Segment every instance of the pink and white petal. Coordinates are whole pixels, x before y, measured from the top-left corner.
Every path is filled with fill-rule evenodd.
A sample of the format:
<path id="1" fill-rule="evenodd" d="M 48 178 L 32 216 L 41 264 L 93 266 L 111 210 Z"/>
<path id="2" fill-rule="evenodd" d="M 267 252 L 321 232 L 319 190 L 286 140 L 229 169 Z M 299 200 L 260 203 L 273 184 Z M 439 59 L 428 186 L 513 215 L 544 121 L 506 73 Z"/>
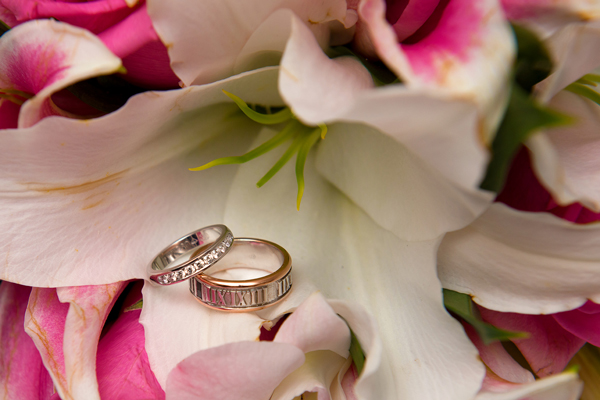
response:
<path id="1" fill-rule="evenodd" d="M 583 384 L 575 372 L 563 372 L 563 373 L 555 375 L 511 389 L 509 389 L 502 393 L 481 392 L 474 400 L 578 400 L 583 388 Z"/>
<path id="2" fill-rule="evenodd" d="M 600 149 L 600 136 L 596 128 L 600 122 L 600 107 L 593 102 L 571 92 L 561 91 L 550 102 L 551 107 L 575 118 L 575 122 L 569 125 L 549 130 L 534 136 L 526 143 L 532 154 L 532 164 L 538 178 L 551 194 L 554 200 L 561 205 L 566 205 L 577 202 L 596 212 L 600 212 L 600 163 L 595 155 Z"/>
<path id="3" fill-rule="evenodd" d="M 358 396 L 381 399 L 410 398 L 447 399 L 463 399 L 475 395 L 485 372 L 474 347 L 466 337 L 460 325 L 445 312 L 442 305 L 440 285 L 435 272 L 435 255 L 439 241 L 409 242 L 401 240 L 379 226 L 338 190 L 316 173 L 312 155 L 308 158 L 305 169 L 306 188 L 299 213 L 295 208 L 296 183 L 285 177 L 293 174 L 293 166 L 287 165 L 266 185 L 258 190 L 253 183 L 274 164 L 278 154 L 268 154 L 239 169 L 228 198 L 224 222 L 234 231 L 253 237 L 261 237 L 273 240 L 288 250 L 294 259 L 294 289 L 287 300 L 260 312 L 265 319 L 271 319 L 296 307 L 317 288 L 326 298 L 356 301 L 362 306 L 332 304 L 332 308 L 345 319 L 360 341 L 367 356 L 367 363 L 356 388 Z"/>
<path id="4" fill-rule="evenodd" d="M 222 79 L 233 74 L 237 58 L 246 43 L 251 37 L 254 31 L 276 10 L 287 8 L 292 10 L 307 26 L 314 25 L 313 32 L 318 35 L 319 42 L 328 43 L 329 29 L 323 29 L 320 25 L 336 20 L 344 22 L 347 14 L 346 1 L 340 0 L 328 0 L 324 1 L 312 0 L 273 0 L 266 2 L 262 0 L 247 1 L 242 3 L 230 0 L 224 1 L 220 0 L 204 1 L 191 8 L 186 0 L 150 0 L 148 4 L 148 10 L 157 33 L 168 48 L 172 68 L 185 85 L 202 84 Z M 348 18 L 356 18 L 351 11 Z M 271 42 L 271 38 L 266 38 L 266 42 Z"/>
<path id="5" fill-rule="evenodd" d="M 179 363 L 198 352 L 212 349 L 233 342 L 258 340 L 261 324 L 265 321 L 254 313 L 226 313 L 212 310 L 200 304 L 189 292 L 189 286 L 185 284 L 162 287 L 146 284 L 143 290 L 144 305 L 140 318 L 140 322 L 144 327 L 146 341 L 145 345 L 151 368 L 162 387 L 168 387 L 167 378 L 169 374 Z M 231 373 L 231 367 L 235 367 L 235 362 L 230 359 L 230 367 L 226 368 L 227 374 Z M 216 373 L 218 369 L 209 368 L 212 373 Z"/>
<path id="6" fill-rule="evenodd" d="M 301 395 L 305 392 L 318 392 L 320 400 L 331 400 L 330 388 L 334 380 L 346 362 L 346 359 L 331 351 L 323 350 L 318 351 L 313 351 L 305 354 L 305 363 L 285 377 L 285 379 L 277 386 L 269 400 L 289 400 Z"/>
<path id="7" fill-rule="evenodd" d="M 561 372 L 566 366 L 575 353 L 584 345 L 585 341 L 561 328 L 554 318 L 548 315 L 533 315 L 498 312 L 479 307 L 483 320 L 502 329 L 529 333 L 529 337 L 512 339 L 513 343 L 517 346 L 537 376 L 543 377 Z"/>
<path id="8" fill-rule="evenodd" d="M 481 114 L 486 139 L 490 139 L 495 125 L 501 117 L 507 100 L 507 89 L 515 51 L 515 46 L 512 33 L 498 2 L 494 0 L 475 1 L 469 0 L 452 0 L 438 4 L 443 10 L 436 10 L 430 18 L 415 34 L 400 43 L 392 26 L 387 22 L 385 14 L 385 2 L 381 0 L 366 0 L 360 4 L 359 13 L 370 34 L 370 38 L 377 54 L 386 64 L 408 86 L 426 89 L 439 96 L 466 99 L 476 104 Z M 440 12 L 438 23 L 433 25 L 433 17 Z"/>
<path id="9" fill-rule="evenodd" d="M 65 325 L 70 305 L 59 302 L 55 288 L 32 288 L 24 321 L 25 330 L 31 338 L 40 354 L 44 365 L 51 376 L 56 391 L 61 398 L 67 400 L 73 400 L 74 398 L 69 390 L 67 377 L 65 373 L 65 366 L 63 350 Z"/>
<path id="10" fill-rule="evenodd" d="M 0 286 L 0 340 L 2 344 L 0 351 L 0 397 L 7 399 L 36 400 L 46 400 L 52 395 L 53 391 L 52 381 L 33 342 L 24 330 L 24 319 L 31 288 L 8 282 L 3 282 Z"/>
<path id="11" fill-rule="evenodd" d="M 144 330 L 138 320 L 141 310 L 134 310 L 122 313 L 99 342 L 97 356 L 97 373 L 99 390 L 101 399 L 120 400 L 164 400 L 166 394 L 156 379 L 150 367 L 147 354 L 145 349 Z"/>
<path id="12" fill-rule="evenodd" d="M 12 29 L 4 35 L 0 41 L 0 88 L 16 90 L 36 95 L 23 104 L 19 117 L 19 127 L 28 127 L 33 125 L 46 115 L 49 99 L 52 94 L 76 82 L 96 76 L 115 72 L 121 68 L 121 60 L 111 53 L 97 37 L 85 30 L 52 20 L 30 21 Z"/>
<path id="13" fill-rule="evenodd" d="M 301 305 L 294 311 L 290 317 L 286 319 L 279 329 L 274 339 L 275 342 L 287 343 L 292 344 L 299 348 L 306 353 L 321 350 L 329 350 L 337 354 L 344 359 L 349 356 L 350 338 L 350 332 L 347 325 L 333 310 L 321 293 L 316 292 L 303 301 Z"/>
<path id="14" fill-rule="evenodd" d="M 380 224 L 405 239 L 430 239 L 450 230 L 459 229 L 469 223 L 487 207 L 493 196 L 477 189 L 487 165 L 488 152 L 480 136 L 476 108 L 467 102 L 442 100 L 402 86 L 371 90 L 372 82 L 367 72 L 358 62 L 346 57 L 331 60 L 324 55 L 307 28 L 295 20 L 281 65 L 279 83 L 281 94 L 298 118 L 311 125 L 340 121 L 350 121 L 375 127 L 381 132 L 357 125 L 329 125 L 329 134 L 320 147 L 317 161 L 320 172 L 349 196 Z M 387 180 L 400 183 L 393 185 L 380 185 L 380 180 Z M 406 204 L 398 208 L 398 201 Z M 382 132 L 394 138 L 386 138 Z M 391 155 L 382 158 L 380 154 Z M 365 147 L 374 151 L 364 151 Z"/>
<path id="15" fill-rule="evenodd" d="M 515 210 L 501 203 L 494 203 L 485 213 L 469 226 L 459 231 L 447 234 L 441 244 L 438 255 L 438 273 L 444 287 L 472 295 L 475 302 L 489 309 L 527 314 L 547 314 L 570 310 L 583 305 L 587 300 L 600 301 L 600 243 L 599 224 L 577 225 L 547 213 L 524 212 Z"/>
<path id="16" fill-rule="evenodd" d="M 595 346 L 600 347 L 600 314 L 588 314 L 579 310 L 572 310 L 566 312 L 558 313 L 552 315 L 562 328 L 585 341 L 590 343 Z"/>
<path id="17" fill-rule="evenodd" d="M 356 369 L 353 365 L 352 358 L 349 357 L 339 370 L 338 374 L 334 379 L 331 385 L 330 390 L 331 398 L 337 400 L 357 400 L 354 390 L 358 376 Z"/>
<path id="18" fill-rule="evenodd" d="M 102 118 L 84 121 L 48 117 L 30 129 L 6 130 L 0 138 L 1 167 L 4 171 L 0 187 L 0 249 L 6 262 L 0 273 L 0 279 L 32 285 L 53 287 L 111 283 L 146 277 L 146 265 L 161 248 L 186 233 L 221 220 L 229 185 L 237 166 L 217 168 L 202 172 L 189 172 L 188 168 L 201 165 L 219 156 L 244 153 L 259 127 L 241 114 L 222 90 L 238 94 L 246 100 L 263 104 L 281 104 L 276 88 L 277 70 L 267 69 L 243 75 L 211 85 L 166 92 L 148 92 L 132 97 L 124 107 Z M 31 246 L 31 237 L 37 238 L 35 246 Z M 221 133 L 219 140 L 210 140 Z"/>
<path id="19" fill-rule="evenodd" d="M 195 353 L 178 364 L 169 375 L 166 392 L 167 399 L 178 400 L 237 400 L 241 399 L 254 400 L 263 400 L 269 398 L 274 388 L 287 376 L 303 364 L 304 358 L 303 352 L 295 346 L 283 343 L 265 342 L 238 342 L 223 345 Z"/>
<path id="20" fill-rule="evenodd" d="M 509 353 L 505 349 L 501 342 L 496 342 L 485 345 L 473 327 L 469 324 L 463 323 L 466 332 L 470 339 L 477 348 L 480 356 L 485 365 L 493 372 L 493 374 L 502 380 L 513 383 L 524 383 L 533 382 L 535 379 L 532 373 L 519 365 Z"/>
<path id="21" fill-rule="evenodd" d="M 58 298 L 61 303 L 69 303 L 69 308 L 64 325 L 63 352 L 66 381 L 70 396 L 76 399 L 95 399 L 100 400 L 96 371 L 96 355 L 98 343 L 105 321 L 117 298 L 126 285 L 125 281 L 111 284 L 94 286 L 64 287 L 56 289 Z"/>

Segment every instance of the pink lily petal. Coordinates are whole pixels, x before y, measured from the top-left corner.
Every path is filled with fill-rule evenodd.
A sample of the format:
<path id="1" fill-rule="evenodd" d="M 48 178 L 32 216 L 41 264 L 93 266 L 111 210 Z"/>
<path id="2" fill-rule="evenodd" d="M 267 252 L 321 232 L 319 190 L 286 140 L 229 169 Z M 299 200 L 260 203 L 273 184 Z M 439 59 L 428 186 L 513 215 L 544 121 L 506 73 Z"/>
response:
<path id="1" fill-rule="evenodd" d="M 344 321 L 336 314 L 321 293 L 316 292 L 303 301 L 302 303 L 281 326 L 274 340 L 276 342 L 292 344 L 304 351 L 305 353 L 320 350 L 331 350 L 346 359 L 349 355 L 348 351 L 350 344 L 350 332 L 348 327 Z"/>
<path id="2" fill-rule="evenodd" d="M 167 382 L 166 398 L 170 400 L 261 400 L 268 399 L 275 388 L 281 381 L 293 371 L 302 365 L 304 361 L 304 353 L 295 346 L 283 343 L 267 342 L 235 342 L 212 348 L 195 353 L 178 364 L 169 375 Z"/>
<path id="3" fill-rule="evenodd" d="M 27 334 L 31 337 L 41 356 L 44 365 L 49 372 L 57 392 L 64 399 L 73 399 L 68 390 L 63 351 L 65 323 L 69 309 L 69 305 L 60 302 L 54 288 L 32 288 L 24 323 Z"/>
<path id="4" fill-rule="evenodd" d="M 439 6 L 440 0 L 422 0 L 418 1 L 390 1 L 386 2 L 386 18 L 393 28 L 396 34 L 398 42 L 401 42 L 417 32 L 433 14 Z"/>
<path id="5" fill-rule="evenodd" d="M 33 289 L 29 303 L 25 326 L 37 346 L 50 373 L 60 396 L 68 399 L 73 398 L 100 399 L 96 375 L 96 352 L 99 338 L 106 318 L 125 283 L 121 282 L 115 284 L 99 286 L 67 287 L 55 289 Z"/>
<path id="6" fill-rule="evenodd" d="M 600 304 L 591 301 L 587 301 L 584 305 L 579 308 L 577 310 L 586 314 L 595 314 L 600 313 Z"/>
<path id="7" fill-rule="evenodd" d="M 531 337 L 512 339 L 530 365 L 537 376 L 542 377 L 558 373 L 564 369 L 571 358 L 583 345 L 585 341 L 563 329 L 551 315 L 532 315 L 498 312 L 479 307 L 483 319 L 497 327 L 508 330 L 528 332 Z"/>
<path id="8" fill-rule="evenodd" d="M 578 309 L 574 310 L 555 314 L 552 315 L 554 319 L 566 330 L 579 338 L 596 346 L 600 346 L 600 314 L 596 313 L 592 314 L 583 312 Z"/>
<path id="9" fill-rule="evenodd" d="M 358 374 L 350 356 L 339 371 L 337 376 L 334 379 L 331 385 L 330 390 L 331 398 L 333 399 L 358 400 L 354 390 L 358 378 Z"/>
<path id="10" fill-rule="evenodd" d="M 131 11 L 131 6 L 129 6 L 125 0 L 99 0 L 87 2 L 41 0 L 1 0 L 0 5 L 12 14 L 15 21 L 21 23 L 34 19 L 41 19 L 54 18 L 72 25 L 84 28 L 94 33 L 100 32 L 126 17 Z M 10 24 L 11 27 L 16 24 Z"/>
<path id="11" fill-rule="evenodd" d="M 201 84 L 222 79 L 233 74 L 237 58 L 257 28 L 268 19 L 270 15 L 279 9 L 291 9 L 306 25 L 311 27 L 321 43 L 328 44 L 330 31 L 327 23 L 336 20 L 345 22 L 347 15 L 346 1 L 338 0 L 289 0 L 266 3 L 262 0 L 256 0 L 240 2 L 232 0 L 213 0 L 196 3 L 192 8 L 186 0 L 155 0 L 148 2 L 148 10 L 156 31 L 168 48 L 172 68 L 185 85 Z M 278 31 L 262 37 L 262 41 L 267 48 L 271 42 L 280 40 Z M 348 18 L 356 18 L 353 11 Z M 284 50 L 280 47 L 278 53 Z M 204 40 L 198 38 L 211 38 Z"/>
<path id="12" fill-rule="evenodd" d="M 4 35 L 0 41 L 0 91 L 15 90 L 35 95 L 23 104 L 19 118 L 19 127 L 29 127 L 45 116 L 54 114 L 49 98 L 54 93 L 80 80 L 117 71 L 121 66 L 120 60 L 109 51 L 98 38 L 85 30 L 55 21 L 45 20 L 43 21 L 31 21 L 12 29 Z"/>
<path id="13" fill-rule="evenodd" d="M 583 383 L 579 378 L 576 372 L 569 371 L 554 375 L 525 384 L 515 386 L 510 384 L 504 385 L 500 382 L 496 383 L 492 390 L 480 392 L 475 398 L 475 400 L 575 400 L 579 399 L 583 389 Z"/>
<path id="14" fill-rule="evenodd" d="M 514 383 L 522 383 L 533 382 L 535 379 L 532 373 L 519 365 L 508 353 L 500 342 L 496 342 L 485 345 L 473 327 L 469 324 L 463 323 L 466 333 L 477 348 L 481 359 L 492 372 L 496 376 L 503 381 Z"/>
<path id="15" fill-rule="evenodd" d="M 305 361 L 303 365 L 289 374 L 277 387 L 270 398 L 270 400 L 286 400 L 295 398 L 306 392 L 313 392 L 318 393 L 319 400 L 331 400 L 330 388 L 334 380 L 346 362 L 346 359 L 330 351 L 313 351 L 305 354 Z"/>
<path id="16" fill-rule="evenodd" d="M 17 128 L 18 124 L 18 120 L 20 105 L 6 99 L 0 99 L 0 129 L 10 129 Z"/>
<path id="17" fill-rule="evenodd" d="M 102 32 L 98 36 L 102 41 L 112 52 L 123 60 L 123 65 L 127 71 L 125 78 L 130 81 L 139 85 L 157 88 L 169 88 L 178 87 L 179 78 L 174 74 L 169 65 L 169 59 L 166 47 L 159 40 L 146 9 L 146 4 L 143 4 L 123 20 Z"/>
<path id="18" fill-rule="evenodd" d="M 386 19 L 385 0 L 364 0 L 359 7 L 359 14 L 367 27 L 371 41 L 377 54 L 386 64 L 406 85 L 430 89 L 441 95 L 469 99 L 477 105 L 485 122 L 483 135 L 488 140 L 503 111 L 507 93 L 506 89 L 513 60 L 514 44 L 510 29 L 497 2 L 493 0 L 476 1 L 470 0 L 451 0 L 437 3 L 435 11 L 431 12 L 432 3 L 427 2 L 428 7 L 418 10 L 407 7 L 407 18 L 417 18 L 414 22 L 423 20 L 423 14 L 431 13 L 429 18 L 408 38 L 402 37 L 414 28 L 401 32 L 403 36 L 399 38 L 394 29 Z"/>
<path id="19" fill-rule="evenodd" d="M 43 364 L 39 353 L 31 339 L 24 330 L 24 319 L 31 288 L 3 281 L 0 285 L 0 340 L 2 344 L 0 348 L 0 397 L 4 399 L 35 400 L 48 400 L 53 392 L 53 385 L 49 375 Z"/>
<path id="20" fill-rule="evenodd" d="M 161 400 L 165 399 L 165 393 L 156 379 L 150 367 L 145 347 L 145 339 L 143 327 L 138 321 L 141 310 L 134 310 L 123 313 L 100 340 L 97 353 L 97 373 L 100 398 L 114 400 Z"/>

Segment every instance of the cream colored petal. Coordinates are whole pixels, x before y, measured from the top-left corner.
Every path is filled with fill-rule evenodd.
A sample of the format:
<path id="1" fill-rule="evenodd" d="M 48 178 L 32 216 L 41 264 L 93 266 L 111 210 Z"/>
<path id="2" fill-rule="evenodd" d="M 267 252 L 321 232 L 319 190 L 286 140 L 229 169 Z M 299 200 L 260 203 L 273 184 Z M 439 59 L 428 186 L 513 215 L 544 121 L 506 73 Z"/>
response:
<path id="1" fill-rule="evenodd" d="M 476 302 L 489 309 L 527 314 L 548 314 L 577 308 L 589 299 L 600 302 L 600 236 L 598 232 L 600 224 L 577 225 L 546 213 L 520 212 L 500 203 L 495 203 L 477 220 L 469 226 L 459 231 L 447 234 L 441 244 L 438 257 L 438 273 L 444 287 L 472 295 Z"/>
<path id="2" fill-rule="evenodd" d="M 161 92 L 147 92 L 134 97 L 121 109 L 102 118 L 84 121 L 48 117 L 30 129 L 5 130 L 0 138 L 0 167 L 4 171 L 0 180 L 0 253 L 4 261 L 0 273 L 0 279 L 41 287 L 52 287 L 108 283 L 146 277 L 146 267 L 160 250 L 187 232 L 221 221 L 229 185 L 237 167 L 216 168 L 202 173 L 187 171 L 218 156 L 244 153 L 258 130 L 258 126 L 244 117 L 223 93 L 222 89 L 235 93 L 252 102 L 260 99 L 267 104 L 280 103 L 275 84 L 277 71 L 269 69 L 240 76 L 208 86 Z"/>
<path id="3" fill-rule="evenodd" d="M 538 380 L 534 382 L 522 385 L 510 391 L 499 393 L 482 392 L 474 400 L 578 400 L 583 388 L 583 382 L 580 381 L 577 374 L 573 372 L 564 372 L 564 373 Z"/>

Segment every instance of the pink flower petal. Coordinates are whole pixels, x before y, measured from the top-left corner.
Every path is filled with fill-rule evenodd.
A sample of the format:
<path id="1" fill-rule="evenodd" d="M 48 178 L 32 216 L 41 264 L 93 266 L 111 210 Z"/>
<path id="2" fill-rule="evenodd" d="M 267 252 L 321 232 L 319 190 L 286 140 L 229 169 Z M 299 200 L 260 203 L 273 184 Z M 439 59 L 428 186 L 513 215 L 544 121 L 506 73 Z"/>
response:
<path id="1" fill-rule="evenodd" d="M 60 302 L 54 288 L 33 288 L 29 300 L 24 322 L 25 330 L 32 339 L 40 354 L 44 365 L 50 374 L 57 392 L 64 398 L 68 395 L 67 379 L 65 373 L 65 366 L 63 352 L 63 343 L 65 323 L 69 309 L 69 305 Z"/>
<path id="2" fill-rule="evenodd" d="M 53 394 L 53 385 L 49 375 L 42 362 L 40 355 L 31 339 L 26 333 L 24 327 L 24 319 L 31 288 L 3 281 L 0 285 L 0 340 L 1 344 L 0 349 L 0 397 L 4 399 L 35 400 L 46 400 Z"/>
<path id="3" fill-rule="evenodd" d="M 99 342 L 97 356 L 97 373 L 100 397 L 104 399 L 117 400 L 134 400 L 165 399 L 165 394 L 155 377 L 150 367 L 145 347 L 144 329 L 138 321 L 141 310 L 123 312 Z"/>
<path id="4" fill-rule="evenodd" d="M 593 314 L 600 313 L 600 304 L 595 303 L 591 301 L 587 301 L 586 303 L 579 308 L 578 307 L 578 311 L 588 314 Z"/>
<path id="5" fill-rule="evenodd" d="M 324 297 L 320 292 L 316 292 L 303 301 L 301 304 L 281 326 L 273 342 L 287 343 L 294 345 L 304 351 L 305 353 L 318 350 L 331 350 L 345 358 L 349 357 L 350 336 L 350 332 L 348 327 L 344 321 L 335 313 Z"/>
<path id="6" fill-rule="evenodd" d="M 285 377 L 304 363 L 304 353 L 296 347 L 288 344 L 271 342 L 237 342 L 211 348 L 195 353 L 178 364 L 169 374 L 166 393 L 169 400 L 261 400 L 268 399 L 275 388 Z"/>
<path id="7" fill-rule="evenodd" d="M 108 50 L 99 39 L 87 31 L 59 22 L 47 20 L 28 22 L 10 30 L 0 39 L 0 91 L 16 90 L 35 95 L 23 104 L 19 118 L 19 127 L 31 126 L 48 114 L 52 114 L 49 99 L 52 94 L 76 82 L 95 76 L 102 75 L 117 71 L 121 66 L 121 61 Z"/>
<path id="8" fill-rule="evenodd" d="M 564 369 L 571 358 L 583 345 L 585 341 L 568 332 L 550 315 L 532 315 L 498 312 L 479 307 L 484 320 L 502 329 L 528 332 L 530 337 L 523 339 L 516 339 L 512 340 L 524 356 L 536 374 L 541 377 L 558 373 Z"/>
<path id="9" fill-rule="evenodd" d="M 0 99 L 0 129 L 12 129 L 17 128 L 18 124 L 18 119 L 19 111 L 21 106 L 11 101 L 4 99 Z"/>
<path id="10" fill-rule="evenodd" d="M 554 319 L 566 330 L 579 338 L 596 346 L 600 346 L 600 314 L 588 314 L 577 309 L 575 310 L 554 314 L 552 315 Z"/>

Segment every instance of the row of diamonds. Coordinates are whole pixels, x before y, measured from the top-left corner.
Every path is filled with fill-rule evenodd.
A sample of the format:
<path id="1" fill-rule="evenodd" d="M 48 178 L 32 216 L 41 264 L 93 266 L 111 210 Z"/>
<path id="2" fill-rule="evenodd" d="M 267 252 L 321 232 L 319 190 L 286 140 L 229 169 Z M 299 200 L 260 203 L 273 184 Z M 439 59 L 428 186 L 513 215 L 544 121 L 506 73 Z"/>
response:
<path id="1" fill-rule="evenodd" d="M 218 260 L 226 253 L 226 249 L 232 245 L 233 237 L 229 232 L 221 244 L 209 253 L 205 255 L 191 264 L 179 270 L 173 271 L 162 275 L 157 278 L 158 283 L 163 284 L 170 284 L 187 279 L 196 274 L 200 271 L 213 264 Z"/>

